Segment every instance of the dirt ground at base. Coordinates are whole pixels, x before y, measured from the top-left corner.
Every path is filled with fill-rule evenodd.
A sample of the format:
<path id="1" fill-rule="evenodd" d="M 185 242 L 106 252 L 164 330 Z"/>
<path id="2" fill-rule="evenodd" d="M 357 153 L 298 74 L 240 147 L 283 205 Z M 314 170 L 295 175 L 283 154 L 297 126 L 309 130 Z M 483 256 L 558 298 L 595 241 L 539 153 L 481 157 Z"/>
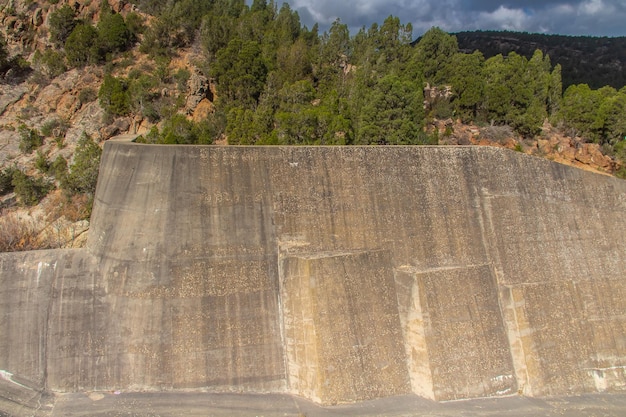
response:
<path id="1" fill-rule="evenodd" d="M 415 396 L 392 397 L 350 405 L 323 407 L 298 397 L 277 394 L 183 393 L 125 393 L 93 392 L 88 393 L 60 394 L 56 396 L 51 409 L 43 413 L 25 409 L 4 413 L 0 410 L 1 416 L 43 415 L 54 417 L 170 417 L 178 416 L 201 417 L 241 416 L 272 417 L 292 416 L 297 417 L 385 416 L 394 417 L 540 417 L 621 417 L 626 416 L 626 393 L 585 395 L 573 397 L 557 397 L 546 399 L 518 397 L 472 400 L 438 403 Z"/>

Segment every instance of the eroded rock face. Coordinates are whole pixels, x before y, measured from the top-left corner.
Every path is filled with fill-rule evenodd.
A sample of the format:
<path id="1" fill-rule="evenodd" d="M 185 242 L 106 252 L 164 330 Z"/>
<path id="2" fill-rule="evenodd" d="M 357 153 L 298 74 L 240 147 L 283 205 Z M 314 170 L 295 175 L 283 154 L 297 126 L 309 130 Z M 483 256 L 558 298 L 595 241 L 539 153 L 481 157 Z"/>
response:
<path id="1" fill-rule="evenodd" d="M 128 2 L 124 0 L 112 0 L 114 1 L 109 1 L 109 3 L 113 11 L 117 13 L 120 13 L 125 10 L 126 7 Z"/>
<path id="2" fill-rule="evenodd" d="M 131 119 L 123 117 L 117 119 L 112 123 L 104 128 L 100 129 L 100 135 L 103 140 L 105 140 L 128 131 L 131 126 Z"/>
<path id="3" fill-rule="evenodd" d="M 557 162 L 595 172 L 607 174 L 613 174 L 619 167 L 618 162 L 609 156 L 603 154 L 599 145 L 592 143 L 587 143 L 580 137 L 570 138 L 557 130 L 548 123 L 544 123 L 542 136 L 534 138 L 523 138 L 507 126 L 495 126 L 481 127 L 463 124 L 458 120 L 446 119 L 448 120 L 436 120 L 429 125 L 428 132 L 432 134 L 437 131 L 439 138 L 439 144 L 446 145 L 471 145 L 503 147 L 546 158 Z"/>
<path id="4" fill-rule="evenodd" d="M 43 24 L 44 20 L 43 14 L 43 10 L 40 8 L 36 8 L 32 15 L 31 24 L 32 22 L 33 26 L 37 27 Z"/>
<path id="5" fill-rule="evenodd" d="M 606 156 L 600 151 L 600 147 L 598 144 L 594 144 L 586 143 L 578 149 L 575 156 L 576 160 L 589 165 L 597 165 L 608 170 L 612 168 L 613 162 L 610 158 Z"/>
<path id="6" fill-rule="evenodd" d="M 100 140 L 100 133 L 101 121 L 105 118 L 105 113 L 104 111 L 97 101 L 95 101 L 83 106 L 81 112 L 76 115 L 72 120 L 73 124 L 68 130 L 65 137 L 65 142 L 69 144 L 73 144 L 77 143 L 83 133 L 83 132 L 89 135 L 96 140 Z"/>
<path id="7" fill-rule="evenodd" d="M 199 388 L 214 391 L 284 392 L 300 395 L 326 405 L 411 393 L 437 400 L 506 396 L 517 393 L 537 397 L 624 389 L 626 345 L 622 331 L 626 314 L 626 224 L 626 183 L 504 149 L 467 147 L 220 147 L 143 145 L 106 142 L 87 247 L 82 250 L 0 255 L 0 317 L 9 317 L 0 323 L 0 368 L 34 385 L 60 391 L 99 390 L 150 390 Z"/>
<path id="8" fill-rule="evenodd" d="M 211 102 L 213 101 L 213 93 L 211 90 L 208 78 L 198 72 L 193 72 L 188 82 L 188 93 L 185 108 L 188 114 L 191 114 L 203 100 Z"/>

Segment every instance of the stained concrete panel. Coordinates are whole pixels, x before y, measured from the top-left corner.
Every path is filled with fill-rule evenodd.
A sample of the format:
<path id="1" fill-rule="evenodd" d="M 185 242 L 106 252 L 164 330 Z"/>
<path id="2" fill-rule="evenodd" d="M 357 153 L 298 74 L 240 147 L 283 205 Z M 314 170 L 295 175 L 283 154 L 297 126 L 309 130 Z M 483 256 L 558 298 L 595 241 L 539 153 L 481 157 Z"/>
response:
<path id="1" fill-rule="evenodd" d="M 0 255 L 0 302 L 2 306 L 0 317 L 0 370 L 19 376 L 26 384 L 39 388 L 46 387 L 46 349 L 50 301 L 52 297 L 55 272 L 56 254 L 41 251 L 37 256 L 30 253 Z"/>
<path id="2" fill-rule="evenodd" d="M 409 267 L 404 266 L 394 270 L 398 307 L 407 363 L 412 392 L 422 397 L 434 400 L 435 396 L 432 371 L 430 365 L 429 347 L 426 335 L 426 321 L 428 317 L 423 310 L 419 287 L 416 276 L 416 271 Z"/>
<path id="3" fill-rule="evenodd" d="M 626 328 L 624 321 L 626 286 L 622 280 L 600 280 L 596 281 L 537 283 L 510 287 L 507 294 L 502 297 L 503 301 L 510 306 L 517 300 L 514 309 L 517 342 L 525 365 L 521 383 L 524 393 L 538 397 L 566 393 L 619 390 L 626 388 L 626 370 L 623 359 L 626 352 Z"/>
<path id="4" fill-rule="evenodd" d="M 624 239 L 624 232 L 619 225 L 626 207 L 623 197 L 611 184 L 602 184 L 595 188 L 585 184 L 591 179 L 585 176 L 573 179 L 574 186 L 568 186 L 559 168 L 557 176 L 543 178 L 525 186 L 522 193 L 482 192 L 481 200 L 489 253 L 496 263 L 504 315 L 521 392 L 532 396 L 565 395 L 580 392 L 624 389 L 626 381 L 624 371 L 624 319 L 626 311 L 624 302 L 626 258 L 614 244 Z"/>
<path id="5" fill-rule="evenodd" d="M 390 250 L 395 265 L 409 264 L 420 267 L 435 267 L 445 265 L 485 263 L 485 250 L 472 239 L 482 231 L 473 198 L 475 173 L 471 149 L 431 148 L 444 163 L 433 163 L 425 153 L 411 151 L 405 147 L 378 148 L 374 147 L 321 147 L 317 148 L 282 148 L 278 151 L 269 150 L 264 156 L 271 167 L 271 180 L 274 205 L 273 210 L 279 244 L 285 241 L 291 254 L 349 250 Z"/>
<path id="6" fill-rule="evenodd" d="M 349 403 L 383 397 L 410 393 L 408 375 L 405 364 L 405 354 L 400 330 L 396 296 L 389 254 L 378 251 L 374 252 L 323 254 L 284 258 L 281 262 L 281 288 L 287 364 L 290 387 L 293 392 L 324 404 Z"/>
<path id="7" fill-rule="evenodd" d="M 106 372 L 114 376 L 108 385 L 130 386 L 141 390 L 202 388 L 215 390 L 265 392 L 284 389 L 285 374 L 279 322 L 276 246 L 268 194 L 262 191 L 269 188 L 267 177 L 261 173 L 255 159 L 246 156 L 246 152 L 219 154 L 209 152 L 210 148 L 160 147 L 158 153 L 143 152 L 141 147 L 124 152 L 104 153 L 102 168 L 113 173 L 98 185 L 99 204 L 94 209 L 93 234 L 88 248 L 103 259 L 103 281 L 110 293 L 117 320 L 109 325 L 110 348 L 125 366 L 120 374 L 113 367 Z"/>
<path id="8" fill-rule="evenodd" d="M 508 342 L 501 317 L 496 284 L 490 265 L 479 265 L 423 271 L 398 271 L 397 278 L 399 295 L 402 290 L 412 295 L 403 299 L 404 311 L 409 319 L 405 320 L 405 342 L 412 353 L 409 357 L 409 367 L 412 371 L 413 392 L 439 401 L 444 400 L 510 395 L 517 393 L 517 384 Z"/>
<path id="9" fill-rule="evenodd" d="M 89 363 L 83 359 L 95 353 L 94 340 L 102 340 L 102 327 L 94 322 L 94 309 L 98 308 L 98 292 L 92 283 L 98 266 L 86 251 L 54 250 L 13 254 L 2 254 L 2 272 L 0 276 L 0 298 L 3 308 L 0 318 L 0 370 L 14 375 L 21 385 L 44 390 L 55 387 L 58 379 L 75 379 L 82 375 L 86 379 L 90 378 Z"/>

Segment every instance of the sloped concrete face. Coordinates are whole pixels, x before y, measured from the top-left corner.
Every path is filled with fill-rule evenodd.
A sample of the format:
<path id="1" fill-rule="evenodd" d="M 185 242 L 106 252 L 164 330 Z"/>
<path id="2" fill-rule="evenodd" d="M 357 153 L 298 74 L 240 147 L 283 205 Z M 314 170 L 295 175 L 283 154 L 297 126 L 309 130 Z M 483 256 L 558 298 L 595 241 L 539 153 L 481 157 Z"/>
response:
<path id="1" fill-rule="evenodd" d="M 83 250 L 56 250 L 6 254 L 0 254 L 0 367 L 2 379 L 32 396 L 28 391 L 40 391 L 55 386 L 71 386 L 74 380 L 84 381 L 83 386 L 89 385 L 97 371 L 93 364 L 105 347 L 103 342 L 106 334 L 106 321 L 101 321 L 96 318 L 108 316 L 102 300 L 103 291 L 95 281 L 98 267 L 94 259 Z"/>
<path id="2" fill-rule="evenodd" d="M 412 393 L 435 400 L 521 395 L 538 396 L 624 390 L 626 381 L 626 183 L 501 149 L 450 147 L 231 147 L 157 146 L 107 142 L 104 150 L 88 245 L 84 250 L 0 255 L 0 369 L 10 385 L 15 380 L 35 391 L 206 389 L 212 391 L 293 393 L 327 405 Z"/>
<path id="3" fill-rule="evenodd" d="M 332 404 L 407 394 L 411 392 L 409 382 L 398 312 L 396 295 L 389 253 L 378 252 L 320 254 L 309 256 L 288 257 L 282 261 L 281 285 L 288 378 L 292 392 L 325 404 Z M 341 319 L 350 316 L 349 320 Z"/>
<path id="4" fill-rule="evenodd" d="M 446 268 L 415 272 L 402 270 L 397 276 L 399 296 L 406 316 L 404 331 L 406 340 L 408 365 L 412 372 L 414 392 L 438 401 L 507 395 L 517 393 L 517 386 L 508 342 L 499 307 L 496 282 L 489 265 L 480 265 L 458 268 Z M 421 334 L 421 340 L 410 340 L 412 334 Z M 417 350 L 421 348 L 425 351 L 420 355 Z"/>
<path id="5" fill-rule="evenodd" d="M 231 154 L 222 162 L 227 170 L 211 163 L 210 148 L 183 149 L 179 147 L 122 147 L 121 152 L 106 150 L 101 169 L 112 174 L 101 177 L 92 224 L 93 237 L 88 249 L 102 260 L 102 274 L 117 312 L 113 332 L 122 336 L 116 349 L 123 353 L 124 371 L 106 386 L 122 385 L 136 389 L 172 389 L 205 388 L 222 391 L 274 392 L 284 390 L 285 372 L 279 316 L 276 241 L 273 230 L 267 178 L 257 171 L 256 161 Z"/>

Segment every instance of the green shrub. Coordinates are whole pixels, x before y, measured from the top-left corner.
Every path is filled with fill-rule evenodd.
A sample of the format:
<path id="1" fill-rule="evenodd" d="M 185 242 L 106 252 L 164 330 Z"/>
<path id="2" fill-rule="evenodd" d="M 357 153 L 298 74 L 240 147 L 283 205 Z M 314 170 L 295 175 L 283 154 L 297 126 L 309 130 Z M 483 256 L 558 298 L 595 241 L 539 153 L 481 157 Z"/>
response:
<path id="1" fill-rule="evenodd" d="M 47 49 L 42 53 L 36 50 L 33 60 L 34 64 L 39 66 L 44 74 L 53 78 L 59 76 L 68 70 L 65 64 L 65 59 L 63 53 L 52 49 Z"/>
<path id="2" fill-rule="evenodd" d="M 621 164 L 621 167 L 615 172 L 615 176 L 619 178 L 626 179 L 626 136 L 624 139 L 619 141 L 614 145 L 613 149 L 615 157 Z"/>
<path id="3" fill-rule="evenodd" d="M 132 79 L 128 90 L 130 98 L 131 106 L 134 112 L 149 118 L 152 121 L 156 121 L 159 117 L 155 110 L 153 102 L 160 97 L 159 90 L 159 79 L 148 74 L 142 74 L 138 72 L 133 72 L 132 76 L 137 78 Z"/>
<path id="4" fill-rule="evenodd" d="M 20 141 L 19 148 L 21 152 L 28 154 L 32 153 L 32 151 L 39 147 L 43 144 L 43 139 L 35 129 L 30 129 L 25 125 L 23 124 L 19 126 L 18 131 L 20 135 L 21 140 Z"/>
<path id="5" fill-rule="evenodd" d="M 174 74 L 174 78 L 177 84 L 177 87 L 179 91 L 184 92 L 187 90 L 187 83 L 191 76 L 191 74 L 188 69 L 182 68 L 181 68 Z"/>
<path id="6" fill-rule="evenodd" d="M 57 10 L 51 13 L 49 18 L 50 32 L 50 40 L 58 47 L 63 45 L 78 23 L 76 19 L 75 12 L 70 6 L 66 4 Z"/>
<path id="7" fill-rule="evenodd" d="M 81 24 L 76 26 L 67 39 L 65 43 L 65 48 L 68 64 L 72 67 L 82 67 L 88 64 L 92 64 L 100 62 L 103 58 L 104 54 L 99 43 L 99 38 L 97 30 L 93 26 Z"/>
<path id="8" fill-rule="evenodd" d="M 14 174 L 18 170 L 13 167 L 8 167 L 1 171 L 0 172 L 0 195 L 5 195 L 10 193 L 14 191 L 14 187 L 12 183 Z"/>
<path id="9" fill-rule="evenodd" d="M 123 17 L 119 14 L 108 13 L 103 16 L 98 24 L 98 31 L 100 46 L 106 52 L 119 52 L 125 50 L 130 44 L 131 35 L 124 21 Z"/>
<path id="10" fill-rule="evenodd" d="M 70 125 L 65 121 L 58 118 L 54 118 L 47 121 L 41 126 L 40 130 L 41 134 L 45 137 L 52 137 L 56 138 L 65 136 L 66 133 Z"/>
<path id="11" fill-rule="evenodd" d="M 43 174 L 47 174 L 49 170 L 50 166 L 50 164 L 47 158 L 47 154 L 45 154 L 39 150 L 38 149 L 35 161 L 35 166 L 39 171 L 39 172 Z"/>
<path id="12" fill-rule="evenodd" d="M 81 105 L 84 104 L 92 102 L 98 98 L 98 93 L 93 89 L 88 87 L 81 90 L 78 97 L 80 102 L 81 102 Z"/>
<path id="13" fill-rule="evenodd" d="M 99 102 L 102 107 L 109 115 L 120 116 L 127 115 L 130 111 L 130 96 L 128 90 L 128 85 L 127 81 L 121 78 L 117 78 L 107 73 L 98 93 Z"/>
<path id="14" fill-rule="evenodd" d="M 63 149 L 65 147 L 64 136 L 58 136 L 60 137 L 55 137 L 54 140 L 56 144 L 56 145 L 59 149 Z"/>
<path id="15" fill-rule="evenodd" d="M 47 181 L 42 178 L 34 178 L 27 175 L 21 171 L 17 170 L 13 176 L 12 183 L 15 192 L 21 204 L 25 206 L 32 206 L 38 204 L 47 194 L 52 189 L 52 185 Z"/>
<path id="16" fill-rule="evenodd" d="M 56 159 L 52 163 L 49 168 L 48 173 L 54 177 L 58 181 L 62 183 L 67 180 L 66 179 L 68 171 L 68 165 L 66 160 L 59 154 Z"/>
<path id="17" fill-rule="evenodd" d="M 2 74 L 9 69 L 9 55 L 6 46 L 6 42 L 4 38 L 5 37 L 0 37 L 0 74 Z"/>
<path id="18" fill-rule="evenodd" d="M 215 138 L 221 135 L 222 131 L 216 123 L 211 123 L 211 119 L 198 123 L 188 120 L 183 114 L 175 114 L 164 122 L 162 132 L 155 125 L 146 136 L 139 137 L 137 142 L 142 143 L 177 144 L 212 144 Z"/>
<path id="19" fill-rule="evenodd" d="M 130 41 L 134 43 L 138 39 L 139 35 L 143 33 L 145 29 L 143 18 L 138 13 L 132 12 L 126 16 L 126 26 L 130 34 Z"/>
<path id="20" fill-rule="evenodd" d="M 432 112 L 431 113 L 434 118 L 439 119 L 446 119 L 452 117 L 454 113 L 453 107 L 449 100 L 443 99 L 441 100 L 437 100 L 434 104 L 432 108 Z"/>

